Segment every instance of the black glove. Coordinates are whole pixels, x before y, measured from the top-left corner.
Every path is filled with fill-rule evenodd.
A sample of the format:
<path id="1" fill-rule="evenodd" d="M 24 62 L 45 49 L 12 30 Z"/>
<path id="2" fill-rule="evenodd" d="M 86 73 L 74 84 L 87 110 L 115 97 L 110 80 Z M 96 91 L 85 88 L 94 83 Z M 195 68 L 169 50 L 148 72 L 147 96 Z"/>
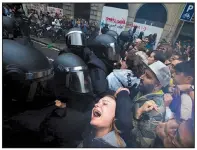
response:
<path id="1" fill-rule="evenodd" d="M 83 57 L 86 63 L 87 62 L 90 60 L 90 59 L 92 52 L 89 48 L 85 47 L 83 53 Z"/>
<path id="2" fill-rule="evenodd" d="M 83 56 L 85 57 L 83 57 L 86 63 L 87 62 L 88 62 L 92 60 L 93 59 L 97 58 L 97 57 L 94 53 L 94 52 L 90 50 L 90 49 L 86 47 L 85 49 L 84 47 Z"/>

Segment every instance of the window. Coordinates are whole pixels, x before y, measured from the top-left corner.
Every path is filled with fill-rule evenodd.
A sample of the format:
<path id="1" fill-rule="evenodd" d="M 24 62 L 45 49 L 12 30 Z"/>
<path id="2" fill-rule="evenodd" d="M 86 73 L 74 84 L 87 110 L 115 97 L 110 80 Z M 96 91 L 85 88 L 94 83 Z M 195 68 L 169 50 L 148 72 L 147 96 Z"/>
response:
<path id="1" fill-rule="evenodd" d="M 194 27 L 194 23 L 186 22 L 184 22 L 184 24 L 180 32 L 180 36 L 181 35 L 193 38 L 194 40 L 194 30 L 195 32 Z"/>
<path id="2" fill-rule="evenodd" d="M 164 27 L 167 20 L 167 13 L 165 7 L 164 8 L 163 4 L 159 3 L 147 3 L 149 4 L 144 4 L 144 5 L 140 7 L 137 13 L 135 18 L 135 22 L 136 22 L 140 23 L 154 26 L 163 28 Z"/>
<path id="3" fill-rule="evenodd" d="M 81 18 L 86 20 L 87 22 L 89 20 L 90 16 L 90 3 L 75 3 L 74 6 L 74 17 L 77 18 Z"/>

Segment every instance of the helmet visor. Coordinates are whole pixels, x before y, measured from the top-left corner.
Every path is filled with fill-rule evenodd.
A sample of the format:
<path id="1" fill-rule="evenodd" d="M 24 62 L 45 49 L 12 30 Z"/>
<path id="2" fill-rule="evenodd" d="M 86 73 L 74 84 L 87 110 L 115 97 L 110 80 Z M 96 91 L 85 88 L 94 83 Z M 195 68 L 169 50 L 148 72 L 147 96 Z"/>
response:
<path id="1" fill-rule="evenodd" d="M 73 32 L 72 34 L 72 31 L 66 35 L 66 40 L 68 45 L 77 46 L 84 46 L 85 44 L 85 40 L 84 33 L 83 35 L 81 31 L 77 32 Z"/>
<path id="2" fill-rule="evenodd" d="M 75 92 L 82 93 L 88 93 L 92 92 L 92 88 L 91 79 L 89 75 L 88 71 L 77 71 L 79 72 L 74 72 L 70 73 L 69 80 L 69 86 L 70 90 Z"/>

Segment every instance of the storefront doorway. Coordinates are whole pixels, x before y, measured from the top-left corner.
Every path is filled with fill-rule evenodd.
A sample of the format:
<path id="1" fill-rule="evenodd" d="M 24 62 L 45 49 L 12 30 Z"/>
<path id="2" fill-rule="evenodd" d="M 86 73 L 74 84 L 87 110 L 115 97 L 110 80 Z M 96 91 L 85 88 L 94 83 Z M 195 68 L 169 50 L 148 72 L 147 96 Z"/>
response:
<path id="1" fill-rule="evenodd" d="M 74 6 L 74 18 L 80 18 L 84 19 L 88 21 L 90 17 L 90 3 L 75 3 Z"/>

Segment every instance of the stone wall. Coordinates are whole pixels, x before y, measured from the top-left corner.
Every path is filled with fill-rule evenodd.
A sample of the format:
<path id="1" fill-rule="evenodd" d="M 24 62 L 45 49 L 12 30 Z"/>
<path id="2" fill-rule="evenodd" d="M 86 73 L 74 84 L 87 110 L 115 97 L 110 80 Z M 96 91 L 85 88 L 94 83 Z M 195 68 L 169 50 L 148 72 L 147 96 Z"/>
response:
<path id="1" fill-rule="evenodd" d="M 28 10 L 33 9 L 37 11 L 39 15 L 40 13 L 40 11 L 47 12 L 47 4 L 33 3 L 25 3 L 22 5 L 24 10 L 25 10 L 25 13 L 27 13 L 26 16 L 28 14 Z"/>
<path id="2" fill-rule="evenodd" d="M 64 3 L 63 6 L 63 14 L 69 16 L 73 18 L 74 16 L 74 4 L 72 3 L 73 4 L 68 3 Z"/>
<path id="3" fill-rule="evenodd" d="M 160 40 L 164 38 L 168 41 L 171 41 L 175 36 L 174 34 L 178 24 L 180 20 L 179 19 L 180 16 L 185 5 L 184 3 L 177 4 L 179 3 L 171 4 L 173 3 L 167 4 L 169 3 L 164 3 L 164 5 L 167 11 L 167 21 L 163 29 L 163 31 L 162 36 Z M 104 4 L 105 3 L 93 3 L 91 4 L 90 13 L 90 22 L 95 21 L 99 24 L 100 24 L 101 19 L 102 15 L 102 11 Z M 129 9 L 128 12 L 127 24 L 130 24 L 134 22 L 136 14 L 138 10 L 143 4 L 141 3 L 135 4 L 137 3 L 129 3 L 128 6 Z M 70 4 L 71 3 L 64 3 L 63 6 L 63 14 L 69 16 L 74 17 L 74 3 Z M 130 27 L 126 27 L 127 30 Z"/>
<path id="4" fill-rule="evenodd" d="M 160 40 L 162 40 L 164 37 L 167 41 L 171 41 L 173 37 L 177 26 L 179 22 L 179 18 L 181 14 L 183 9 L 184 9 L 185 4 L 181 3 L 182 4 L 175 3 L 177 4 L 172 4 L 164 3 L 165 9 L 166 7 L 167 15 L 167 21 L 163 29 L 163 32 Z M 129 11 L 128 15 L 127 24 L 132 24 L 130 23 L 134 22 L 136 14 L 138 10 L 143 4 L 135 4 L 131 3 L 133 4 L 128 4 L 129 6 Z M 125 28 L 128 29 L 128 28 L 129 27 Z"/>
<path id="5" fill-rule="evenodd" d="M 90 14 L 90 22 L 93 21 L 101 22 L 99 21 L 101 20 L 103 5 L 105 4 L 97 4 L 93 3 L 92 5 L 91 3 Z M 74 17 L 74 3 L 70 4 L 68 3 L 64 3 L 63 6 L 63 11 L 64 15 L 71 15 L 69 16 Z"/>
<path id="6" fill-rule="evenodd" d="M 176 28 L 180 20 L 179 21 L 180 14 L 181 16 L 182 11 L 184 8 L 185 4 L 183 3 L 177 4 L 179 3 L 172 4 L 164 3 L 164 7 L 166 8 L 167 12 L 167 21 L 165 26 L 164 26 L 162 35 L 160 40 L 162 40 L 164 37 L 167 41 L 171 41 L 173 39 Z M 100 24 L 102 13 L 102 9 L 104 5 L 105 4 L 91 4 L 91 8 L 90 19 L 92 21 L 98 21 Z M 131 3 L 129 3 L 128 6 L 129 9 L 128 12 L 127 24 L 130 24 L 134 22 L 136 14 L 138 10 L 143 4 Z M 126 31 L 128 28 L 130 27 L 126 27 Z"/>
<path id="7" fill-rule="evenodd" d="M 102 11 L 104 4 L 97 4 L 93 3 L 92 5 L 91 3 L 90 17 L 90 22 L 94 21 L 95 23 L 95 21 L 99 23 L 100 23 L 102 15 Z"/>
<path id="8" fill-rule="evenodd" d="M 164 38 L 168 41 L 172 41 L 175 36 L 174 34 L 179 23 L 180 19 L 179 19 L 182 12 L 184 8 L 185 4 L 165 4 L 167 8 L 168 14 L 168 21 L 167 21 L 165 26 L 164 27 L 163 33 L 161 39 Z"/>

